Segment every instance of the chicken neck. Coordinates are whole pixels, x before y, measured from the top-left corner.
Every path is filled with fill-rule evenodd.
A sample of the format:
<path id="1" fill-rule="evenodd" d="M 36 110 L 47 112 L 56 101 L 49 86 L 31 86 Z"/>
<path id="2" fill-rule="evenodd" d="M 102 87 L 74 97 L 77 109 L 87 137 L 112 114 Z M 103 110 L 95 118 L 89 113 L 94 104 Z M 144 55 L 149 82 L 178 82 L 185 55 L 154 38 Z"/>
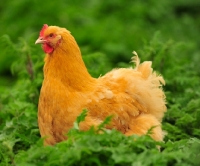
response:
<path id="1" fill-rule="evenodd" d="M 63 43 L 56 48 L 52 54 L 47 54 L 45 59 L 44 72 L 44 79 L 57 79 L 57 81 L 61 81 L 65 86 L 70 87 L 76 90 L 81 91 L 87 91 L 91 89 L 95 84 L 96 79 L 92 77 L 91 76 L 87 70 L 87 69 L 83 61 L 80 50 L 76 42 L 72 41 L 67 43 L 66 47 L 66 43 Z"/>

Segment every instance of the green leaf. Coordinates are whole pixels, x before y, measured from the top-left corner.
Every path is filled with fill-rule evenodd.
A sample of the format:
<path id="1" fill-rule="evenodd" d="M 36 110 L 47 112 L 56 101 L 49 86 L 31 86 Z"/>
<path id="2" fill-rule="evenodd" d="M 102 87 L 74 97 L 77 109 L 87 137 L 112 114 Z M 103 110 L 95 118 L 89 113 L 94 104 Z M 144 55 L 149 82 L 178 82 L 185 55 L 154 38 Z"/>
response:
<path id="1" fill-rule="evenodd" d="M 78 130 L 79 130 L 79 126 L 80 122 L 84 121 L 86 116 L 87 116 L 87 114 L 88 110 L 84 109 L 80 115 L 79 115 L 74 123 L 74 128 Z"/>

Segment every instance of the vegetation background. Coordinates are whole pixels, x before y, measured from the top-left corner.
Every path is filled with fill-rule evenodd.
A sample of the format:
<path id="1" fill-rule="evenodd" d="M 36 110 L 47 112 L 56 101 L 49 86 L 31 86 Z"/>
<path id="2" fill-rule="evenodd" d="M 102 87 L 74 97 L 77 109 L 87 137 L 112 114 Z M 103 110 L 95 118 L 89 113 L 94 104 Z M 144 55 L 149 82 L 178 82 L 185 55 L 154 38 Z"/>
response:
<path id="1" fill-rule="evenodd" d="M 109 1 L 95 0 L 87 0 L 83 1 L 73 0 L 42 1 L 36 0 L 29 1 L 25 0 L 15 0 L 11 1 L 0 1 L 0 109 L 0 165 L 5 166 L 11 165 L 28 166 L 73 165 L 167 165 L 200 165 L 200 39 L 200 0 L 159 0 L 149 0 L 145 1 L 137 0 L 132 1 L 116 0 Z M 126 67 L 131 66 L 130 61 L 133 49 L 138 53 L 142 61 L 147 60 L 153 61 L 153 68 L 164 76 L 166 83 L 164 89 L 166 93 L 168 110 L 163 121 L 163 127 L 167 133 L 164 143 L 154 142 L 148 135 L 139 138 L 135 136 L 127 137 L 116 131 L 105 131 L 100 136 L 93 130 L 86 132 L 80 132 L 77 125 L 68 133 L 69 139 L 52 147 L 43 147 L 37 124 L 37 105 L 39 93 L 43 77 L 42 69 L 44 54 L 39 46 L 33 45 L 44 23 L 65 27 L 71 31 L 81 48 L 84 60 L 91 74 L 95 77 L 105 73 L 115 67 Z M 157 148 L 158 144 L 162 148 L 160 153 Z M 103 124 L 98 128 L 103 131 Z"/>

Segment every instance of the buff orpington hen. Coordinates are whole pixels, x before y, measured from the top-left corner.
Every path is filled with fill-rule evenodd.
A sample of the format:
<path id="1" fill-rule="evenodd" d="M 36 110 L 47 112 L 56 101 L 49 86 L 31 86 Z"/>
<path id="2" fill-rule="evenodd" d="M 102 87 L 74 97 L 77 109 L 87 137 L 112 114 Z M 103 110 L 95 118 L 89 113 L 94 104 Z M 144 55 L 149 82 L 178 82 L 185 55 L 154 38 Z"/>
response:
<path id="1" fill-rule="evenodd" d="M 137 54 L 131 60 L 136 64 L 136 68 L 126 68 L 114 69 L 105 75 L 98 78 L 94 78 L 89 74 L 85 65 L 82 59 L 81 52 L 74 38 L 67 29 L 56 26 L 49 26 L 45 24 L 40 32 L 39 37 L 35 43 L 38 44 L 42 44 L 42 48 L 46 54 L 44 68 L 43 67 L 44 77 L 39 99 L 38 114 L 38 121 L 40 133 L 42 137 L 45 137 L 44 144 L 47 145 L 53 145 L 68 138 L 66 134 L 73 125 L 76 120 L 77 116 L 79 116 L 83 109 L 87 109 L 88 111 L 86 118 L 79 126 L 82 131 L 87 130 L 92 126 L 96 126 L 102 123 L 106 117 L 113 116 L 111 124 L 107 126 L 108 130 L 113 128 L 117 130 L 128 136 L 134 134 L 141 135 L 145 135 L 151 128 L 151 137 L 158 141 L 162 141 L 164 136 L 161 126 L 162 119 L 166 110 L 165 94 L 162 89 L 164 82 L 162 76 L 158 75 L 152 70 L 150 61 L 146 61 L 140 64 L 140 61 Z"/>

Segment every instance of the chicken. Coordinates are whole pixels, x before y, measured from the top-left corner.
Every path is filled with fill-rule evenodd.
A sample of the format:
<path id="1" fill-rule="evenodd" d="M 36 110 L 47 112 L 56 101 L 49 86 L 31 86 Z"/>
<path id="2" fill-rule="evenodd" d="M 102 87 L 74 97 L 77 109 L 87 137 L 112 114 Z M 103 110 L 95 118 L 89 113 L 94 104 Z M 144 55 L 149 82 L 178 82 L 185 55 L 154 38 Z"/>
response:
<path id="1" fill-rule="evenodd" d="M 162 119 L 166 110 L 166 106 L 165 95 L 162 89 L 162 85 L 164 84 L 164 80 L 162 76 L 158 75 L 152 70 L 150 61 L 146 61 L 141 64 L 137 55 L 133 57 L 132 61 L 136 64 L 136 68 L 128 68 L 114 69 L 103 76 L 98 78 L 94 78 L 89 74 L 83 61 L 79 47 L 70 32 L 64 28 L 61 28 L 57 26 L 49 26 L 45 24 L 40 32 L 39 38 L 34 42 L 37 44 L 42 44 L 42 50 L 46 53 L 45 62 L 43 70 L 44 74 L 44 78 L 40 94 L 38 108 L 38 121 L 40 133 L 42 137 L 45 137 L 44 144 L 47 145 L 53 145 L 68 138 L 66 134 L 72 126 L 78 116 L 79 116 L 83 109 L 89 110 L 84 121 L 80 123 L 80 130 L 86 131 L 92 126 L 97 126 L 103 122 L 105 118 L 111 115 L 113 116 L 111 123 L 107 126 L 108 130 L 113 128 L 128 136 L 133 134 L 142 135 L 146 134 L 152 128 L 151 137 L 158 141 L 162 141 L 164 136 L 161 126 Z"/>

